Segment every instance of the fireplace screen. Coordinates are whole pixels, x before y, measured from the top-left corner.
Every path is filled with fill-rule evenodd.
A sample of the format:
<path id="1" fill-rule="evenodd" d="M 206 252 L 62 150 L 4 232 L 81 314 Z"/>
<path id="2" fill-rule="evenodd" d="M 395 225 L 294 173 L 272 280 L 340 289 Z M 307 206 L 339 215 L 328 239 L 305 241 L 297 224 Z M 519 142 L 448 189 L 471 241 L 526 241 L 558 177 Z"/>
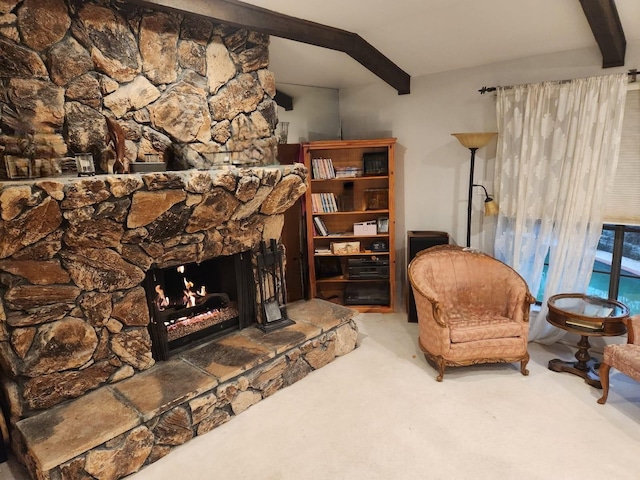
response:
<path id="1" fill-rule="evenodd" d="M 152 318 L 150 328 L 153 344 L 154 359 L 161 360 L 167 359 L 172 351 L 199 340 L 221 335 L 242 328 L 255 321 L 255 296 L 250 251 L 235 255 L 218 257 L 198 264 L 194 263 L 161 269 L 152 269 L 147 273 L 146 292 Z"/>

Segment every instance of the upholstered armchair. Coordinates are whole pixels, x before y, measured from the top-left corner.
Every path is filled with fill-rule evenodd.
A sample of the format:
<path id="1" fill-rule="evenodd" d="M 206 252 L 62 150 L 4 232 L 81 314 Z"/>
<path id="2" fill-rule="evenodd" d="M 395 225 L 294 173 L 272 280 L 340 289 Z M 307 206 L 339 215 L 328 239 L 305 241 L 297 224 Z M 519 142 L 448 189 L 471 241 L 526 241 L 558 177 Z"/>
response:
<path id="1" fill-rule="evenodd" d="M 626 344 L 614 344 L 605 346 L 603 358 L 599 369 L 600 379 L 603 389 L 602 397 L 598 401 L 599 404 L 605 404 L 609 391 L 609 374 L 612 367 L 637 381 L 640 381 L 640 314 L 627 319 L 627 329 L 628 335 Z"/>
<path id="2" fill-rule="evenodd" d="M 529 358 L 527 349 L 530 305 L 535 301 L 522 277 L 510 267 L 486 254 L 452 245 L 440 245 L 421 251 L 408 266 L 409 279 L 414 293 L 419 325 L 419 344 L 427 359 L 435 363 L 439 372 L 437 381 L 442 381 L 446 366 L 463 366 L 482 363 L 507 362 L 521 362 L 520 370 L 523 375 L 528 375 L 527 365 Z"/>

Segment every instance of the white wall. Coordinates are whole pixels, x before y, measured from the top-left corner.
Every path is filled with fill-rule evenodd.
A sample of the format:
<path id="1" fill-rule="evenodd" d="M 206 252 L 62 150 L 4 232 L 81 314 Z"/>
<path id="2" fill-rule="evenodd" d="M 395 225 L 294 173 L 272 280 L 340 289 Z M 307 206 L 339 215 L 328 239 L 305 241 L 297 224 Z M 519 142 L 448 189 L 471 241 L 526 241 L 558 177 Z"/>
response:
<path id="1" fill-rule="evenodd" d="M 301 143 L 309 141 L 326 140 L 334 140 L 340 138 L 339 94 L 337 89 L 332 89 L 277 83 L 277 89 L 293 98 L 293 110 L 285 111 L 283 107 L 278 107 L 278 122 L 289 122 L 289 131 L 287 143 Z"/>

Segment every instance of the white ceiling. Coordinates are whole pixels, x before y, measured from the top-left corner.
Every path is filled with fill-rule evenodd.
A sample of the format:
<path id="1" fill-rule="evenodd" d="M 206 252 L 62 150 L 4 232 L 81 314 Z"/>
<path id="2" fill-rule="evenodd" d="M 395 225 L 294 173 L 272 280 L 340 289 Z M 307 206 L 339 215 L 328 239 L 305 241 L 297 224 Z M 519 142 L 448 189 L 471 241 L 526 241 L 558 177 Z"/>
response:
<path id="1" fill-rule="evenodd" d="M 288 15 L 334 27 L 358 34 L 412 77 L 537 55 L 597 46 L 589 25 L 578 0 L 321 0 L 242 0 L 248 3 Z M 271 37 L 270 68 L 274 73 L 278 84 L 290 84 L 334 88 L 342 88 L 367 84 L 381 80 L 346 54 L 275 37 Z M 627 42 L 640 40 L 640 0 L 615 0 Z"/>

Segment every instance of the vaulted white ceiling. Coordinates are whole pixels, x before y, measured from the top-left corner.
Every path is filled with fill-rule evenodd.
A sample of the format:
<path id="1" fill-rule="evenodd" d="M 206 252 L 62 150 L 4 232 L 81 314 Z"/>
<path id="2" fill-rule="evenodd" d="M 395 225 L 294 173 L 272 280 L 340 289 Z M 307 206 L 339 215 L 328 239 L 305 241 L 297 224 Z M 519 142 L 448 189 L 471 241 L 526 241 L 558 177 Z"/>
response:
<path id="1" fill-rule="evenodd" d="M 597 46 L 579 0 L 297 0 L 242 0 L 248 3 L 284 14 L 338 28 L 358 34 L 412 77 L 537 55 Z M 342 88 L 383 81 L 346 54 L 272 36 L 270 51 L 270 69 L 275 73 L 277 84 L 292 84 L 334 88 Z M 640 41 L 640 0 L 615 0 L 627 42 Z M 625 64 L 629 68 L 636 68 L 640 66 Z"/>

